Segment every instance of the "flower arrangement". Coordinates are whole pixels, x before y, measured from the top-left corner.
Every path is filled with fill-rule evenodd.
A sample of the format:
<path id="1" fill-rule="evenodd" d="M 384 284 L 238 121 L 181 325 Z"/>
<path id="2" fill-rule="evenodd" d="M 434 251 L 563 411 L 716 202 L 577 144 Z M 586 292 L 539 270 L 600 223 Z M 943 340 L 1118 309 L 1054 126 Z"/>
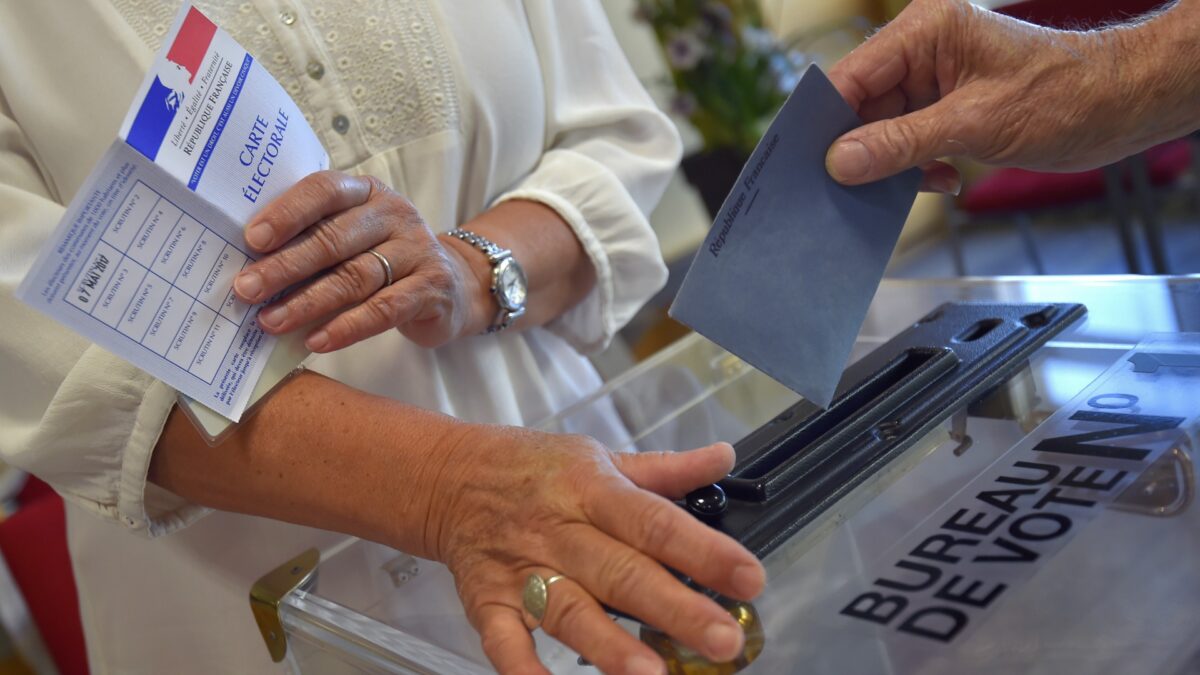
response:
<path id="1" fill-rule="evenodd" d="M 635 17 L 651 27 L 664 51 L 675 89 L 672 110 L 695 126 L 703 139 L 706 151 L 731 150 L 744 158 L 750 154 L 778 109 L 797 82 L 803 57 L 782 49 L 764 28 L 757 0 L 637 0 Z"/>

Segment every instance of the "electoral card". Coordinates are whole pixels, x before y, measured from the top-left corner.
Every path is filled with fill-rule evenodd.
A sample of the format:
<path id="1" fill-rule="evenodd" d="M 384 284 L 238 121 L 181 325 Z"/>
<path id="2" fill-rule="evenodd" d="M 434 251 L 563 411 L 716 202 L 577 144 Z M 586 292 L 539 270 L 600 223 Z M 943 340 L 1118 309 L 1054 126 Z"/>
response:
<path id="1" fill-rule="evenodd" d="M 119 140 L 114 142 L 69 206 L 49 245 L 44 248 L 17 290 L 17 297 L 229 419 L 238 420 L 277 338 L 263 332 L 255 320 L 257 309 L 237 300 L 232 291 L 232 278 L 252 259 L 241 238 L 241 227 L 135 150 Z"/>
<path id="2" fill-rule="evenodd" d="M 131 105 L 117 139 L 84 182 L 17 291 L 17 297 L 163 381 L 209 410 L 191 410 L 207 436 L 214 437 L 303 360 L 302 334 L 275 337 L 262 332 L 255 320 L 259 306 L 246 306 L 232 294 L 233 277 L 255 257 L 243 244 L 242 227 L 260 208 L 308 174 L 329 167 L 329 157 L 293 100 L 254 58 L 198 10 L 185 2 Z"/>
<path id="3" fill-rule="evenodd" d="M 238 223 L 244 224 L 262 207 L 308 174 L 330 167 L 328 155 L 294 101 L 257 60 L 201 12 L 185 3 L 175 20 L 166 42 L 144 79 L 121 127 L 120 138 Z"/>
<path id="4" fill-rule="evenodd" d="M 852 347 L 917 192 L 921 176 L 917 169 L 869 185 L 846 187 L 832 180 L 825 167 L 825 156 L 833 141 L 862 123 L 819 68 L 810 65 L 748 160 L 689 270 L 669 314 L 819 406 L 826 407 L 831 402 Z"/>

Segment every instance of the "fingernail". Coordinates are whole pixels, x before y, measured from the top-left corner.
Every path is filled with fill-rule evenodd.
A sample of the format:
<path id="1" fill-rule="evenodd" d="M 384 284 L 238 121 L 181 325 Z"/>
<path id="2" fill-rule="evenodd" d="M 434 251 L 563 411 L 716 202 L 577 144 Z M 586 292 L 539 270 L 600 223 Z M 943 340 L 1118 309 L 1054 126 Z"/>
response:
<path id="1" fill-rule="evenodd" d="M 732 577 L 732 586 L 741 599 L 751 599 L 757 596 L 762 590 L 765 584 L 765 573 L 762 567 L 758 565 L 741 565 L 734 570 Z"/>
<path id="2" fill-rule="evenodd" d="M 831 149 L 827 158 L 827 169 L 834 178 L 840 182 L 861 179 L 867 175 L 872 165 L 872 157 L 870 151 L 862 142 L 855 140 L 837 142 Z"/>
<path id="3" fill-rule="evenodd" d="M 328 333 L 323 330 L 319 330 L 308 337 L 305 344 L 310 351 L 318 352 L 324 349 L 327 345 L 329 340 Z"/>
<path id="4" fill-rule="evenodd" d="M 705 643 L 710 655 L 721 661 L 727 661 L 736 657 L 742 648 L 743 634 L 741 628 L 722 623 L 710 625 L 705 634 Z"/>
<path id="5" fill-rule="evenodd" d="M 257 273 L 251 272 L 241 272 L 236 277 L 234 283 L 234 287 L 240 297 L 245 300 L 251 302 L 256 302 L 262 289 L 262 282 L 261 278 Z"/>
<path id="6" fill-rule="evenodd" d="M 641 655 L 635 655 L 627 659 L 625 672 L 631 675 L 662 675 L 665 671 L 665 664 L 661 659 L 651 658 Z"/>
<path id="7" fill-rule="evenodd" d="M 249 226 L 245 232 L 245 240 L 251 247 L 261 251 L 268 248 L 272 241 L 273 235 L 273 231 L 269 224 L 260 221 Z"/>
<path id="8" fill-rule="evenodd" d="M 282 324 L 289 312 L 287 305 L 275 305 L 265 309 L 259 313 L 259 320 L 266 326 L 274 328 Z"/>

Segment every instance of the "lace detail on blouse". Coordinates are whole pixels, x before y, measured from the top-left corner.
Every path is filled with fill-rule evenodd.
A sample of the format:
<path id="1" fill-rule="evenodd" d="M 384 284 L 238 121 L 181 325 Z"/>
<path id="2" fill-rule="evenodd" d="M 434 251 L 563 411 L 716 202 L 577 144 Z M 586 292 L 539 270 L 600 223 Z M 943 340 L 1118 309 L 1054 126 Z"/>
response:
<path id="1" fill-rule="evenodd" d="M 368 147 L 374 152 L 400 145 L 420 137 L 457 127 L 459 104 L 449 57 L 428 1 L 408 1 L 352 0 L 336 11 L 324 4 L 317 4 L 307 10 L 315 25 L 321 26 L 324 45 L 359 116 Z"/>
<path id="2" fill-rule="evenodd" d="M 277 9 L 244 0 L 201 0 L 194 4 L 245 47 L 280 83 L 295 101 L 328 148 L 343 141 L 324 119 L 313 119 L 320 112 L 311 104 L 310 87 L 322 87 L 341 112 L 353 113 L 353 122 L 369 153 L 377 154 L 432 134 L 459 127 L 459 104 L 454 73 L 447 48 L 428 0 L 352 0 L 295 2 L 285 11 L 295 12 L 295 23 L 283 25 Z M 182 0 L 111 0 L 114 6 L 140 38 L 154 51 L 158 51 Z M 319 79 L 313 79 L 306 71 L 311 61 L 285 46 L 276 31 L 293 31 L 325 71 Z"/>

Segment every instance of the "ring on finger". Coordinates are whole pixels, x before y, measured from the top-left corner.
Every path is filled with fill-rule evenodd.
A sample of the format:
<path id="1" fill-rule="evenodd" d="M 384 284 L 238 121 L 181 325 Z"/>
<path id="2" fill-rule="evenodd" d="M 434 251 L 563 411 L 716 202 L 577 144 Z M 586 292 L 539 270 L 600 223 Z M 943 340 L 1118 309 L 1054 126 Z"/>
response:
<path id="1" fill-rule="evenodd" d="M 548 601 L 548 594 L 549 586 L 556 582 L 567 578 L 562 575 L 556 574 L 546 578 L 536 574 L 532 574 L 527 578 L 524 588 L 522 600 L 525 610 L 534 618 L 536 625 L 540 625 L 544 617 Z"/>
<path id="2" fill-rule="evenodd" d="M 393 284 L 393 275 L 391 266 L 388 260 L 380 253 L 373 248 L 369 248 L 365 251 L 374 256 L 382 265 L 385 275 L 385 281 L 382 288 L 385 288 Z"/>

